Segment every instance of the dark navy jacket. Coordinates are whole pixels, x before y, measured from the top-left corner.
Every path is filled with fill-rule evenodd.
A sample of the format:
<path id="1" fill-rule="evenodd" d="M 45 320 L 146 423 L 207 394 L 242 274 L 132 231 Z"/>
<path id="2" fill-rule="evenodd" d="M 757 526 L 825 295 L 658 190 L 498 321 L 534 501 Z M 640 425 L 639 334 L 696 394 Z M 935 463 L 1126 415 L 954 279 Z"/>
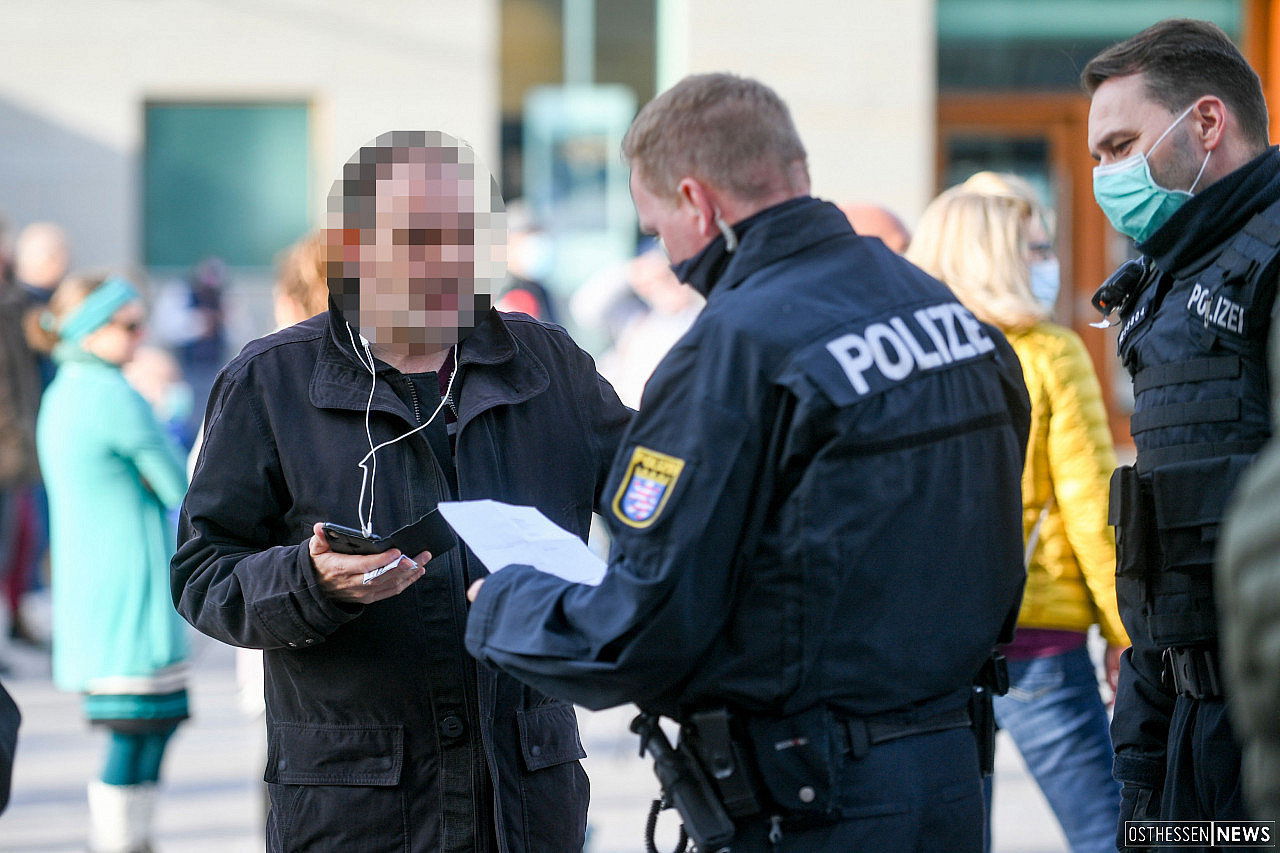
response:
<path id="1" fill-rule="evenodd" d="M 873 240 L 857 237 L 837 207 L 805 197 L 769 209 L 736 226 L 742 242 L 715 277 L 704 312 L 654 373 L 612 468 L 606 514 L 615 543 L 607 578 L 597 587 L 568 584 L 523 565 L 489 576 L 468 619 L 467 648 L 543 691 L 597 709 L 629 701 L 678 717 L 688 710 L 717 704 L 756 714 L 791 714 L 823 703 L 855 713 L 873 713 L 928 702 L 963 703 L 973 678 L 1020 601 L 1023 579 L 1019 488 L 1029 406 L 1017 359 L 997 331 L 977 323 L 945 287 Z M 723 237 L 706 250 L 723 252 Z"/>
<path id="2" fill-rule="evenodd" d="M 334 311 L 253 342 L 220 375 L 211 400 L 203 449 L 184 508 L 172 580 L 177 609 L 199 630 L 229 644 L 265 649 L 268 750 L 266 777 L 273 801 L 267 846 L 272 850 L 469 851 L 485 849 L 486 825 L 495 822 L 499 850 L 555 852 L 582 848 L 588 792 L 573 709 L 470 659 L 463 646 L 468 578 L 457 548 L 426 565 L 426 575 L 395 597 L 366 606 L 337 604 L 322 594 L 310 562 L 306 543 L 317 520 L 358 527 L 359 461 L 368 448 L 364 417 L 371 381 Z M 456 462 L 461 498 L 489 498 L 536 507 L 584 539 L 629 412 L 563 329 L 492 310 L 458 349 Z M 374 531 L 389 532 L 419 517 L 441 498 L 444 479 L 423 432 L 379 451 Z M 380 375 L 372 405 L 373 441 L 384 442 L 416 426 L 415 417 Z M 491 788 L 481 788 L 486 764 Z"/>

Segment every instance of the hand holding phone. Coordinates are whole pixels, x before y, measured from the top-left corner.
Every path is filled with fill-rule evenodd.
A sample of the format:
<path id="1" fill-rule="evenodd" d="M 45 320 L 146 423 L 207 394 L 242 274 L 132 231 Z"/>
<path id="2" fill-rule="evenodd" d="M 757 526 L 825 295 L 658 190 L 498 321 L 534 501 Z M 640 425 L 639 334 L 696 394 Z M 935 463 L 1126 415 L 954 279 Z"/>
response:
<path id="1" fill-rule="evenodd" d="M 406 555 L 414 555 L 427 551 L 435 558 L 456 546 L 456 538 L 448 524 L 435 508 L 416 521 L 403 527 L 386 537 L 364 536 L 361 531 L 331 523 L 325 523 L 323 527 L 333 550 L 340 553 L 365 555 L 382 553 L 394 549 Z"/>
<path id="2" fill-rule="evenodd" d="M 359 530 L 332 523 L 324 523 L 323 528 L 332 550 L 342 554 L 365 555 L 381 554 L 391 550 L 397 550 L 404 555 L 416 555 L 428 551 L 433 558 L 442 554 L 456 546 L 456 537 L 436 508 L 421 518 L 386 537 L 366 536 Z M 362 584 L 368 584 L 398 564 L 398 559 L 386 565 L 369 570 L 363 575 Z"/>
<path id="3" fill-rule="evenodd" d="M 321 523 L 315 523 L 312 528 L 313 534 L 307 545 L 310 559 L 317 581 L 317 585 L 328 597 L 340 602 L 359 604 L 369 604 L 398 594 L 422 576 L 425 570 L 419 563 L 430 559 L 430 554 L 425 552 L 410 557 L 395 549 L 373 554 L 359 555 L 342 553 L 332 548 L 328 534 Z M 401 568 L 365 583 L 364 576 L 389 565 Z"/>

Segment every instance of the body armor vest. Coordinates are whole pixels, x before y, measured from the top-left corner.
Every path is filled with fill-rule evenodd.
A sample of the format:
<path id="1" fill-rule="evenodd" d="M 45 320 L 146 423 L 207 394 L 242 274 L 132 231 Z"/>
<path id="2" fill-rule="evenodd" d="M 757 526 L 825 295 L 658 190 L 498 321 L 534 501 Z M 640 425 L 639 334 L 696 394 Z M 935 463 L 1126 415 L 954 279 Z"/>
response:
<path id="1" fill-rule="evenodd" d="M 1280 257 L 1280 203 L 1257 214 L 1217 252 L 1174 275 L 1153 270 L 1136 296 L 1121 312 L 1123 322 L 1117 350 L 1134 379 L 1135 404 L 1130 427 L 1138 451 L 1136 488 L 1142 509 L 1126 517 L 1155 525 L 1139 538 L 1146 553 L 1137 565 L 1120 565 L 1117 574 L 1141 581 L 1140 597 L 1154 642 L 1164 647 L 1211 642 L 1216 639 L 1212 565 L 1219 525 L 1238 477 L 1271 434 L 1266 348 Z"/>

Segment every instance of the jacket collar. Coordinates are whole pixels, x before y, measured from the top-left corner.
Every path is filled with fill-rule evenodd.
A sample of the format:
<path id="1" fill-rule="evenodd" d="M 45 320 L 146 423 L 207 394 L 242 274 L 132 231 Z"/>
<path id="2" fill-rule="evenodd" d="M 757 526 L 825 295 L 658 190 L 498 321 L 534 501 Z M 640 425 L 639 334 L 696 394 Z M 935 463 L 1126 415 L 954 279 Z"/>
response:
<path id="1" fill-rule="evenodd" d="M 800 196 L 767 208 L 733 225 L 740 244 L 733 253 L 727 253 L 724 236 L 718 236 L 693 259 L 691 265 L 701 274 L 698 281 L 689 280 L 690 284 L 709 298 L 713 289 L 726 291 L 732 289 L 756 271 L 833 237 L 853 233 L 846 216 L 833 204 L 808 196 Z"/>
<path id="2" fill-rule="evenodd" d="M 515 335 L 501 313 L 492 307 L 457 349 L 460 374 L 455 393 L 458 404 L 458 420 L 460 429 L 482 412 L 494 407 L 521 403 L 546 391 L 550 385 L 550 372 L 533 350 Z"/>
<path id="3" fill-rule="evenodd" d="M 472 332 L 457 348 L 458 377 L 454 394 L 458 402 L 460 427 L 488 408 L 522 402 L 546 390 L 549 385 L 549 374 L 539 358 L 520 343 L 497 311 L 491 308 Z M 309 389 L 310 402 L 318 408 L 363 411 L 368 404 L 372 410 L 394 414 L 412 423 L 408 408 L 385 381 L 376 384 L 371 405 L 369 397 L 371 379 L 362 351 L 358 356 L 352 341 L 353 335 L 340 312 L 332 307 L 327 314 L 327 329 L 322 338 Z M 375 360 L 378 374 L 383 377 L 396 372 L 394 368 Z"/>
<path id="4" fill-rule="evenodd" d="M 1250 162 L 1238 168 L 1186 202 L 1146 242 L 1139 245 L 1139 250 L 1152 258 L 1156 266 L 1163 271 L 1178 275 L 1197 269 L 1213 257 L 1226 240 L 1241 229 L 1252 216 L 1280 199 L 1280 152 L 1273 146 Z"/>

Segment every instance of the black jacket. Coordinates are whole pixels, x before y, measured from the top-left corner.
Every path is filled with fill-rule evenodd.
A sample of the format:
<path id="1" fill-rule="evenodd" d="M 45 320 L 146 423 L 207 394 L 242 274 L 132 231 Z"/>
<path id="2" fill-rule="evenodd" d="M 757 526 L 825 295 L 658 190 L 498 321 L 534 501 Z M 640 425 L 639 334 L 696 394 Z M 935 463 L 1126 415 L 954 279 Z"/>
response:
<path id="1" fill-rule="evenodd" d="M 821 704 L 865 715 L 937 701 L 939 710 L 965 704 L 973 678 L 1016 611 L 1023 583 L 1019 480 L 1030 409 L 1017 358 L 998 332 L 977 322 L 942 285 L 882 246 L 854 234 L 837 207 L 808 198 L 785 202 L 735 226 L 741 245 L 725 258 L 722 237 L 689 267 L 711 287 L 706 309 L 654 373 L 610 475 L 608 518 L 615 544 L 608 574 L 600 587 L 571 585 L 521 566 L 489 577 L 469 617 L 467 648 L 549 694 L 597 708 L 629 701 L 676 716 L 701 707 L 724 705 L 746 714 L 789 715 Z"/>
<path id="2" fill-rule="evenodd" d="M 485 835 L 484 763 L 492 786 L 500 851 L 563 851 L 582 848 L 588 792 L 574 710 L 473 661 L 463 649 L 467 576 L 458 548 L 430 562 L 423 577 L 398 596 L 365 607 L 336 604 L 318 588 L 306 545 L 317 520 L 358 527 L 359 459 L 369 449 L 363 421 L 371 376 L 357 359 L 339 314 L 333 311 L 251 343 L 219 376 L 209 407 L 205 441 L 184 507 L 172 582 L 177 609 L 199 630 L 229 644 L 265 649 L 271 819 L 268 845 L 271 850 L 474 850 Z M 557 523 L 585 538 L 614 450 L 631 413 L 562 329 L 493 310 L 459 347 L 456 456 L 460 496 L 536 506 Z M 389 533 L 433 507 L 441 493 L 442 473 L 422 433 L 379 451 L 374 530 Z M 383 377 L 392 368 L 382 367 L 372 406 L 373 441 L 386 441 L 417 424 Z"/>
<path id="3" fill-rule="evenodd" d="M 1154 808 L 1165 780 L 1170 724 L 1177 695 L 1164 678 L 1164 649 L 1188 646 L 1215 647 L 1218 631 L 1213 565 L 1220 524 L 1240 476 L 1273 431 L 1266 360 L 1280 261 L 1280 151 L 1273 147 L 1187 201 L 1141 248 L 1153 269 L 1122 310 L 1117 350 L 1134 379 L 1135 405 L 1130 425 L 1137 451 L 1136 467 L 1141 481 L 1135 516 L 1144 519 L 1140 530 L 1118 526 L 1117 594 L 1122 619 L 1134 645 L 1122 660 L 1111 732 L 1115 751 L 1114 776 L 1127 787 L 1149 788 L 1155 793 Z M 1126 500 L 1113 485 L 1113 507 Z"/>

